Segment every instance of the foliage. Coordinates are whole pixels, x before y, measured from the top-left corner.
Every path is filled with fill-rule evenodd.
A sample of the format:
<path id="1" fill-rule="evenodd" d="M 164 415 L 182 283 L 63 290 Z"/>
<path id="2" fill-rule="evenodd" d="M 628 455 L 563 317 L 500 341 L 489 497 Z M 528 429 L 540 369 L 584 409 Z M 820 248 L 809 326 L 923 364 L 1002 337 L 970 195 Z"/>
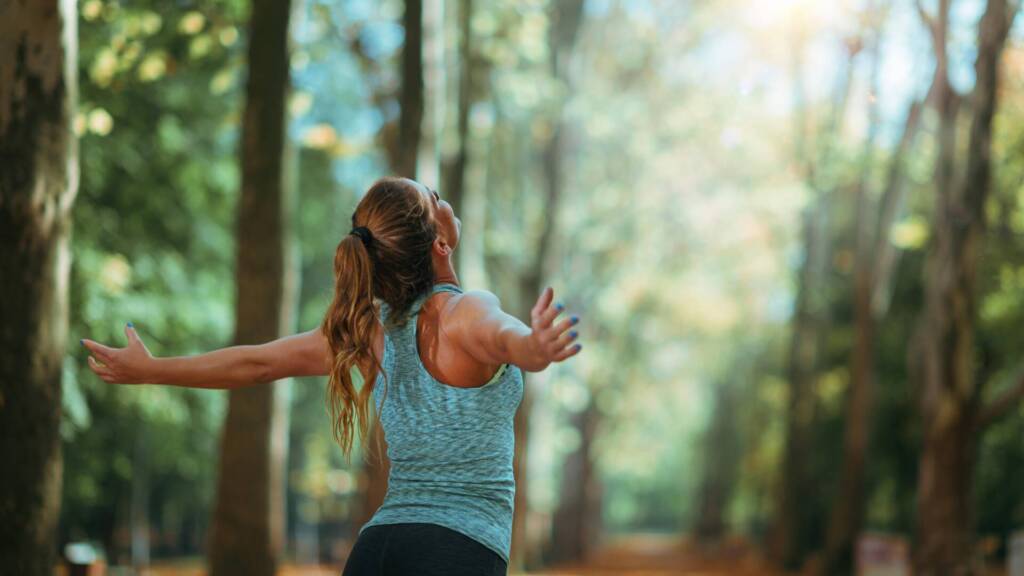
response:
<path id="1" fill-rule="evenodd" d="M 567 127 L 564 192 L 546 279 L 581 317 L 582 355 L 531 380 L 536 400 L 530 453 L 530 517 L 549 522 L 559 502 L 563 461 L 582 443 L 571 417 L 593 403 L 600 415 L 592 454 L 603 496 L 603 526 L 607 532 L 689 529 L 706 454 L 702 435 L 713 420 L 714 387 L 735 386 L 741 400 L 730 418 L 740 433 L 738 476 L 726 514 L 731 530 L 764 537 L 773 512 L 785 429 L 787 358 L 800 254 L 799 213 L 815 195 L 795 155 L 794 127 L 801 116 L 836 150 L 813 157 L 837 192 L 829 209 L 833 250 L 825 291 L 830 329 L 815 384 L 809 465 L 817 490 L 804 501 L 809 526 L 804 547 L 816 548 L 837 484 L 853 312 L 849 290 L 855 207 L 846 193 L 861 171 L 867 103 L 881 100 L 881 134 L 872 152 L 877 166 L 886 166 L 909 98 L 919 92 L 928 46 L 909 3 L 893 2 L 884 43 L 884 91 L 867 93 L 868 61 L 855 59 L 848 116 L 830 131 L 829 116 L 845 41 L 860 24 L 840 8 L 790 0 L 777 11 L 752 2 L 589 1 L 566 83 L 552 78 L 548 41 L 550 0 L 474 2 L 474 69 L 479 77 L 471 102 L 461 279 L 468 287 L 493 289 L 511 311 L 536 296 L 521 293 L 521 273 L 530 266 L 545 214 L 541 153 L 560 117 Z M 231 341 L 238 137 L 247 3 L 86 0 L 80 9 L 80 103 L 75 125 L 81 139 L 81 193 L 75 209 L 69 343 L 83 337 L 121 345 L 123 322 L 133 321 L 155 355 L 185 355 L 225 346 Z M 395 57 L 402 41 L 399 2 L 307 0 L 294 26 L 290 183 L 298 188 L 292 232 L 302 261 L 297 331 L 316 328 L 333 289 L 333 250 L 361 193 L 385 169 L 379 131 L 397 113 Z M 213 488 L 224 394 L 180 389 L 106 386 L 89 372 L 78 344 L 71 344 L 65 363 L 63 539 L 100 539 L 116 559 L 127 552 L 133 490 L 145 492 L 147 519 L 162 536 L 156 555 L 201 551 Z M 910 158 L 908 199 L 890 237 L 902 252 L 875 342 L 877 393 L 868 475 L 867 528 L 908 534 L 912 527 L 919 432 L 906 347 L 921 305 L 924 255 L 932 209 L 933 117 L 926 115 L 924 132 Z M 1018 379 L 1024 315 L 1024 59 L 1019 31 L 1008 46 L 994 148 L 995 189 L 990 202 L 990 237 L 980 273 L 978 369 L 995 395 Z M 288 519 L 295 555 L 314 560 L 347 532 L 360 461 L 344 462 L 331 441 L 321 378 L 303 378 L 292 386 Z M 1002 537 L 1023 524 L 1024 414 L 1020 408 L 993 426 L 979 447 L 975 492 L 978 532 Z M 793 102 L 791 32 L 801 22 L 809 28 L 806 101 Z M 438 33 L 445 43 L 456 34 L 451 3 L 443 4 Z M 428 159 L 444 150 L 448 134 L 422 146 Z M 971 81 L 966 59 L 957 51 L 957 79 Z M 444 60 L 425 63 L 438 75 L 448 74 Z M 866 179 L 876 185 L 885 175 L 878 167 Z M 974 26 L 967 15 L 956 15 L 959 28 Z M 439 107 L 457 105 L 451 92 Z"/>

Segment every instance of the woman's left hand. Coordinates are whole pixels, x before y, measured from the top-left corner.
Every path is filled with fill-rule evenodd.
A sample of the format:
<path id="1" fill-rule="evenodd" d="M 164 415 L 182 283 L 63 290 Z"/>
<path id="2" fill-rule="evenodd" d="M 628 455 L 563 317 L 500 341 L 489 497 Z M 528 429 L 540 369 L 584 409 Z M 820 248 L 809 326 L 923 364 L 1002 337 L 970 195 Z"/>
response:
<path id="1" fill-rule="evenodd" d="M 87 360 L 90 368 L 106 382 L 120 384 L 137 384 L 146 383 L 150 376 L 154 359 L 131 324 L 125 326 L 125 333 L 128 340 L 128 346 L 124 348 L 113 348 L 85 338 L 80 342 L 92 353 Z"/>

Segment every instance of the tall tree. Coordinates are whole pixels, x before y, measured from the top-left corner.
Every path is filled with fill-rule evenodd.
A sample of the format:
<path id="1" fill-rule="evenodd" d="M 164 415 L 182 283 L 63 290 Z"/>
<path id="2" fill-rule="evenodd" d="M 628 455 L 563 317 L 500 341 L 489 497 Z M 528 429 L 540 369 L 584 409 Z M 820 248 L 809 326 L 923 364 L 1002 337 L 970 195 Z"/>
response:
<path id="1" fill-rule="evenodd" d="M 0 553 L 5 569 L 19 575 L 52 575 L 62 476 L 59 428 L 61 413 L 61 375 L 68 321 L 67 298 L 70 263 L 71 210 L 78 188 L 77 142 L 69 127 L 76 103 L 76 10 L 74 1 L 42 0 L 0 3 L 0 166 L 0 274 L 4 278 L 0 309 L 0 456 L 9 466 L 0 477 L 0 515 L 4 519 L 0 534 Z"/>
<path id="2" fill-rule="evenodd" d="M 552 526 L 550 561 L 554 563 L 570 563 L 584 560 L 599 538 L 601 526 L 601 487 L 597 479 L 596 466 L 593 447 L 600 415 L 594 395 L 590 394 L 585 406 L 571 416 L 570 423 L 580 439 L 579 443 L 566 457 L 563 463 L 558 505 L 554 515 Z"/>
<path id="3" fill-rule="evenodd" d="M 831 508 L 823 560 L 820 565 L 824 574 L 849 573 L 852 569 L 853 544 L 862 527 L 865 504 L 864 480 L 873 405 L 875 370 L 875 352 L 874 348 L 876 325 L 887 309 L 889 282 L 897 259 L 895 247 L 890 240 L 890 232 L 902 204 L 906 188 L 905 168 L 907 154 L 912 148 L 919 132 L 924 101 L 914 100 L 907 111 L 900 139 L 892 153 L 881 196 L 876 206 L 872 199 L 869 177 L 873 167 L 878 127 L 878 78 L 881 59 L 879 21 L 870 32 L 869 47 L 872 63 L 870 84 L 874 99 L 869 112 L 869 127 L 855 191 L 856 207 L 852 285 L 854 324 L 854 341 L 849 360 L 850 382 L 847 392 L 843 452 L 839 490 Z M 882 15 L 871 9 L 867 18 L 879 19 Z"/>
<path id="4" fill-rule="evenodd" d="M 806 48 L 806 23 L 800 23 L 795 43 L 795 94 L 797 117 L 795 157 L 814 198 L 804 210 L 801 219 L 801 234 L 804 257 L 798 275 L 798 283 L 788 360 L 789 396 L 787 410 L 783 459 L 778 488 L 778 501 L 769 542 L 769 554 L 774 562 L 788 568 L 796 568 L 804 554 L 802 536 L 807 530 L 807 512 L 802 500 L 812 484 L 807 459 L 814 408 L 813 383 L 817 377 L 824 338 L 827 332 L 828 308 L 824 289 L 832 253 L 829 221 L 831 200 L 839 183 L 825 176 L 841 131 L 851 84 L 852 62 L 863 46 L 858 38 L 848 39 L 845 69 L 838 77 L 828 123 L 816 139 L 822 145 L 808 146 L 808 113 L 804 90 L 803 52 Z"/>
<path id="5" fill-rule="evenodd" d="M 405 35 L 401 53 L 401 80 L 399 94 L 400 111 L 396 133 L 388 148 L 390 167 L 397 175 L 415 179 L 417 172 L 417 156 L 421 136 L 425 102 L 424 93 L 423 48 L 423 0 L 405 0 L 405 7 L 403 15 L 403 27 Z"/>
<path id="6" fill-rule="evenodd" d="M 533 250 L 532 264 L 522 275 L 520 311 L 522 317 L 528 318 L 533 304 L 542 287 L 545 278 L 549 253 L 552 246 L 564 179 L 564 159 L 567 128 L 563 103 L 556 107 L 551 120 L 551 132 L 541 151 L 542 177 L 544 192 L 544 203 L 538 240 Z M 529 416 L 532 404 L 532 399 L 527 386 L 515 418 L 515 448 L 514 467 L 516 482 L 511 560 L 510 567 L 517 568 L 523 566 L 528 491 L 526 459 L 529 436 Z M 570 84 L 569 63 L 583 16 L 584 0 L 565 0 L 551 3 L 549 27 L 550 72 L 555 81 L 566 85 Z"/>
<path id="7" fill-rule="evenodd" d="M 992 123 L 996 112 L 1001 54 L 1015 13 L 1006 0 L 988 0 L 978 28 L 974 91 L 970 100 L 970 129 L 962 180 L 957 178 L 957 118 L 963 97 L 950 85 L 947 52 L 950 0 L 940 0 L 937 15 L 932 15 L 918 3 L 919 12 L 930 33 L 936 56 L 936 106 L 939 117 L 938 152 L 934 177 L 935 201 L 931 238 L 925 268 L 924 308 L 913 345 L 918 364 L 913 367 L 920 378 L 918 400 L 922 423 L 922 445 L 918 463 L 915 573 L 927 576 L 977 572 L 971 561 L 972 479 L 978 440 L 986 424 L 1015 404 L 1024 392 L 1024 381 L 991 404 L 983 402 L 986 367 L 975 361 L 975 319 L 977 312 L 977 270 L 985 239 L 986 221 L 985 205 L 991 188 Z"/>
<path id="8" fill-rule="evenodd" d="M 397 123 L 384 129 L 383 140 L 389 163 L 392 174 L 416 179 L 417 158 L 424 110 L 424 82 L 422 56 L 423 28 L 423 0 L 405 0 L 403 19 L 405 38 L 401 53 L 401 81 L 398 97 L 400 109 Z M 356 533 L 373 515 L 383 502 L 387 489 L 390 464 L 386 455 L 386 446 L 380 426 L 373 425 L 365 445 L 364 469 L 359 479 L 362 502 L 351 526 Z M 377 95 L 374 99 L 383 100 L 384 95 Z M 369 63 L 363 57 L 364 67 Z"/>
<path id="9" fill-rule="evenodd" d="M 240 146 L 242 177 L 237 226 L 237 291 L 234 345 L 257 344 L 279 338 L 291 329 L 295 286 L 286 281 L 287 265 L 288 187 L 285 183 L 286 104 L 290 83 L 288 42 L 291 0 L 253 0 L 250 18 L 246 99 Z M 210 572 L 215 576 L 234 574 L 274 575 L 283 543 L 283 472 L 286 453 L 287 404 L 283 392 L 276 383 L 231 391 L 222 439 L 220 466 L 209 556 Z"/>
<path id="10" fill-rule="evenodd" d="M 717 543 L 726 533 L 725 514 L 736 483 L 739 466 L 739 429 L 736 424 L 740 382 L 719 382 L 715 387 L 714 405 L 711 422 L 704 438 L 704 459 L 701 483 L 698 494 L 698 516 L 694 528 L 696 535 L 701 541 L 711 544 Z"/>
<path id="11" fill-rule="evenodd" d="M 469 159 L 469 113 L 473 94 L 475 63 L 473 48 L 471 22 L 473 10 L 473 0 L 460 0 L 458 6 L 459 43 L 458 56 L 458 80 L 456 122 L 456 149 L 454 153 L 443 158 L 441 167 L 442 191 L 456 215 L 463 215 L 463 201 L 465 193 L 465 185 L 466 171 Z M 454 254 L 455 260 L 455 267 L 458 272 L 461 253 L 457 250 Z"/>

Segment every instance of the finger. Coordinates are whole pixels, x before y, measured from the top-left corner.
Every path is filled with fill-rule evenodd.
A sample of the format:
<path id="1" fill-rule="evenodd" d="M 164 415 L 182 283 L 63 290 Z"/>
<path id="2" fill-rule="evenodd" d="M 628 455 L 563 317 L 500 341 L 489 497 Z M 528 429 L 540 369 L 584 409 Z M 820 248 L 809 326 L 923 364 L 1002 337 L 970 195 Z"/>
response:
<path id="1" fill-rule="evenodd" d="M 113 376 L 109 369 L 99 363 L 92 355 L 87 358 L 87 362 L 90 368 L 98 375 L 105 380 L 112 378 Z"/>
<path id="2" fill-rule="evenodd" d="M 87 339 L 83 339 L 82 344 L 100 360 L 105 362 L 111 359 L 113 356 L 114 349 L 94 341 Z"/>
<path id="3" fill-rule="evenodd" d="M 553 289 L 550 287 L 546 287 L 542 292 L 531 312 L 534 317 L 540 316 L 550 305 L 553 299 Z"/>
<path id="4" fill-rule="evenodd" d="M 563 319 L 553 326 L 553 327 L 549 332 L 553 340 L 565 334 L 567 330 L 579 322 L 579 317 L 574 315 Z"/>
<path id="5" fill-rule="evenodd" d="M 135 330 L 133 324 L 130 322 L 125 325 L 124 331 L 129 344 L 139 342 L 140 339 Z"/>
<path id="6" fill-rule="evenodd" d="M 564 304 L 558 303 L 551 306 L 544 311 L 542 313 L 538 319 L 537 328 L 544 329 L 549 328 L 557 317 L 564 309 Z"/>
<path id="7" fill-rule="evenodd" d="M 556 353 L 561 351 L 566 347 L 573 343 L 578 338 L 578 331 L 573 330 L 560 334 L 554 342 L 552 348 Z"/>
<path id="8" fill-rule="evenodd" d="M 110 371 L 110 367 L 103 363 L 93 356 L 90 356 L 86 359 L 90 367 L 95 371 Z"/>
<path id="9" fill-rule="evenodd" d="M 582 348 L 582 345 L 578 343 L 567 348 L 561 352 L 555 355 L 552 359 L 553 362 L 560 362 L 567 359 L 572 357 L 579 353 Z"/>

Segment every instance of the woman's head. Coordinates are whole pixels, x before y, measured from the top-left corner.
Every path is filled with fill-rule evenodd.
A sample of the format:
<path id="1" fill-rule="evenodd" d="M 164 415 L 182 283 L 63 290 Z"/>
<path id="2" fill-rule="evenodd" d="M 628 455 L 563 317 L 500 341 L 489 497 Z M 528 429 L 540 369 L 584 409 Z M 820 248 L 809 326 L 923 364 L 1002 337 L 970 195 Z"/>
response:
<path id="1" fill-rule="evenodd" d="M 334 259 L 335 293 L 321 326 L 332 352 L 334 362 L 329 379 L 327 403 L 331 414 L 335 437 L 346 453 L 350 451 L 356 424 L 361 437 L 366 438 L 369 421 L 369 403 L 376 378 L 370 378 L 359 391 L 355 390 L 351 376 L 351 367 L 358 367 L 368 374 L 381 370 L 380 360 L 373 351 L 373 338 L 379 322 L 378 299 L 389 306 L 388 323 L 399 324 L 405 321 L 414 302 L 431 289 L 435 274 L 435 262 L 444 262 L 457 245 L 460 224 L 448 205 L 437 194 L 411 179 L 387 177 L 376 181 L 362 198 L 352 216 L 352 226 L 359 234 L 346 233 L 337 246 Z"/>

